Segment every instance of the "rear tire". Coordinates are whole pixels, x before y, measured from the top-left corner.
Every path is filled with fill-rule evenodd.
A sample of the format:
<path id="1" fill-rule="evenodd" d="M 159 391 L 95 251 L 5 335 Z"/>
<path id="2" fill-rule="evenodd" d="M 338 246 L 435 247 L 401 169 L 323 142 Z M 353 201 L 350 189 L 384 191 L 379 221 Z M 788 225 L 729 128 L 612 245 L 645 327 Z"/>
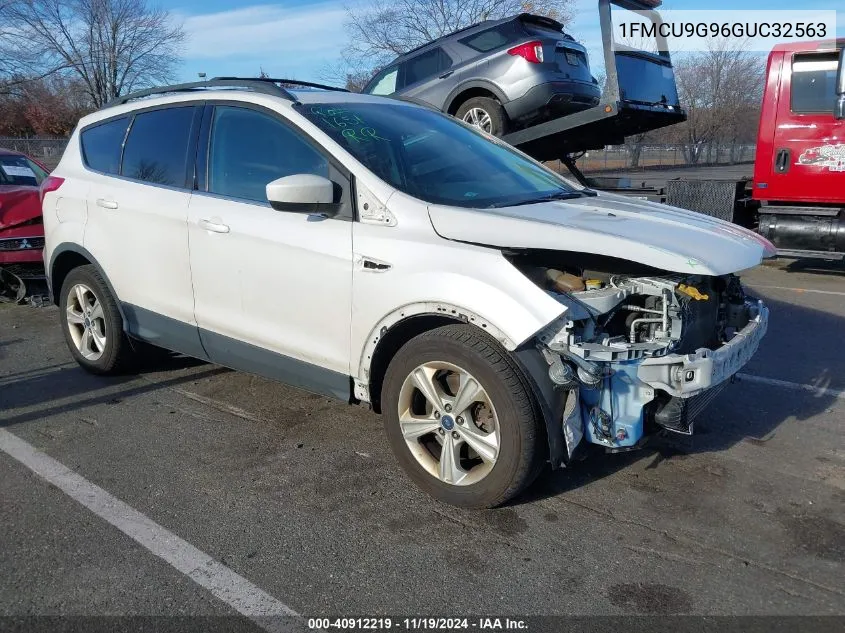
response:
<path id="1" fill-rule="evenodd" d="M 492 134 L 497 137 L 501 137 L 507 133 L 509 126 L 507 116 L 503 107 L 499 101 L 493 98 L 485 97 L 473 97 L 464 102 L 458 109 L 455 116 L 466 122 Z"/>
<path id="2" fill-rule="evenodd" d="M 91 373 L 102 375 L 112 375 L 124 372 L 134 365 L 136 358 L 128 338 L 123 330 L 123 321 L 116 301 L 95 265 L 85 265 L 73 269 L 64 280 L 60 295 L 61 326 L 69 349 L 78 364 Z"/>
<path id="3" fill-rule="evenodd" d="M 450 325 L 423 333 L 404 345 L 390 363 L 382 391 L 385 428 L 391 447 L 399 462 L 413 481 L 428 494 L 445 503 L 466 508 L 491 508 L 509 501 L 532 483 L 541 470 L 546 454 L 539 409 L 527 379 L 515 361 L 495 339 L 471 325 Z M 443 456 L 448 447 L 452 448 L 444 462 Z"/>

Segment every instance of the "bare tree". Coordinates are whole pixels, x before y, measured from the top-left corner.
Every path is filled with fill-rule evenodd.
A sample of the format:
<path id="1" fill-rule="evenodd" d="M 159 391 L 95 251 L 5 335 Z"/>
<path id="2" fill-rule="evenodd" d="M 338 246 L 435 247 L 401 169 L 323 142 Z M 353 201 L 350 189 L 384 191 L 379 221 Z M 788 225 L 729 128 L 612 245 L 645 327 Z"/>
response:
<path id="1" fill-rule="evenodd" d="M 324 81 L 343 87 L 353 92 L 360 92 L 374 75 L 378 67 L 362 63 L 361 60 L 345 57 L 332 64 L 325 65 L 320 71 L 320 78 Z"/>
<path id="2" fill-rule="evenodd" d="M 389 62 L 392 58 L 420 45 L 456 30 L 486 19 L 495 19 L 524 12 L 539 13 L 555 19 L 565 24 L 571 20 L 575 0 L 550 0 L 544 3 L 522 0 L 369 0 L 347 7 L 346 29 L 351 43 L 344 53 L 345 62 L 351 70 L 346 71 L 353 83 L 359 83 L 361 76 Z M 323 73 L 338 78 L 338 71 Z"/>
<path id="3" fill-rule="evenodd" d="M 714 149 L 718 153 L 720 147 L 729 149 L 731 160 L 735 160 L 735 150 L 740 143 L 752 143 L 756 136 L 763 86 L 765 59 L 747 51 L 742 42 L 724 40 L 713 43 L 708 51 L 675 56 L 674 62 L 675 74 L 681 103 L 688 115 L 687 121 L 666 131 L 670 139 L 681 144 L 686 161 L 692 164 L 701 162 L 704 152 Z"/>
<path id="4" fill-rule="evenodd" d="M 11 87 L 23 74 L 24 69 L 25 53 L 17 48 L 16 31 L 11 19 L 11 0 L 0 0 L 0 94 L 5 94 L 11 92 Z"/>
<path id="5" fill-rule="evenodd" d="M 80 79 L 94 107 L 98 107 L 127 91 L 172 80 L 184 37 L 182 27 L 174 23 L 168 11 L 151 7 L 146 0 L 7 0 L 6 14 L 13 31 L 7 37 L 28 60 L 30 71 L 44 76 L 55 73 L 64 73 Z"/>

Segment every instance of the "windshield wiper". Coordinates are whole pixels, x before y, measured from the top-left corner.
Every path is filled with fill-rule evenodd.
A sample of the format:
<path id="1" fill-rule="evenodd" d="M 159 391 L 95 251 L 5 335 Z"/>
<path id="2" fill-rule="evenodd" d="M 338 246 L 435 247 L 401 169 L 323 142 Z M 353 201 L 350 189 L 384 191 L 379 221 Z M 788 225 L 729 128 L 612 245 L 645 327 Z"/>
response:
<path id="1" fill-rule="evenodd" d="M 563 200 L 581 197 L 586 194 L 580 191 L 561 191 L 555 193 L 511 204 L 504 206 L 520 206 L 556 200 Z"/>

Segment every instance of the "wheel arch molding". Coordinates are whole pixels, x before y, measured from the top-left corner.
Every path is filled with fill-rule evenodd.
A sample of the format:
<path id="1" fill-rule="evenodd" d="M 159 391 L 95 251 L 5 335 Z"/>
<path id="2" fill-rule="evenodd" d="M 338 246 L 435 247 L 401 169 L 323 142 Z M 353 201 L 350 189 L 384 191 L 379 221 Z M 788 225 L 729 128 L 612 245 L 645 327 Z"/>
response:
<path id="1" fill-rule="evenodd" d="M 519 344 L 485 317 L 470 310 L 445 302 L 419 302 L 395 309 L 379 321 L 366 340 L 360 356 L 357 376 L 354 380 L 354 395 L 357 400 L 371 403 L 376 411 L 380 411 L 380 391 L 385 372 L 393 356 L 407 341 L 424 332 L 447 324 L 464 323 L 476 326 L 496 339 L 505 349 L 512 350 Z"/>
<path id="2" fill-rule="evenodd" d="M 49 293 L 55 305 L 59 305 L 61 288 L 65 278 L 74 268 L 84 265 L 93 265 L 107 285 L 109 291 L 114 298 L 120 313 L 124 331 L 127 331 L 128 324 L 124 310 L 116 292 L 103 268 L 92 254 L 85 248 L 75 243 L 65 242 L 57 245 L 52 251 L 49 264 L 46 269 Z"/>
<path id="3" fill-rule="evenodd" d="M 462 103 L 475 96 L 484 96 L 479 91 L 485 91 L 493 95 L 502 105 L 506 104 L 509 100 L 503 92 L 494 84 L 488 81 L 480 79 L 471 79 L 455 87 L 450 93 L 445 101 L 446 106 L 443 110 L 450 114 L 454 115 Z"/>

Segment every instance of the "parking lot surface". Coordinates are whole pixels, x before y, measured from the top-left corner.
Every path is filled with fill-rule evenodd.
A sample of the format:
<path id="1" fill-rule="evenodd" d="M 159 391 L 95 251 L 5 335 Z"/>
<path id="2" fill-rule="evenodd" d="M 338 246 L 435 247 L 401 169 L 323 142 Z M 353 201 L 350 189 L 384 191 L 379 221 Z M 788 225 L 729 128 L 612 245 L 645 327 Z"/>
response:
<path id="1" fill-rule="evenodd" d="M 232 602 L 133 536 L 140 518 L 123 530 L 70 495 L 103 495 L 103 514 L 120 501 L 163 530 L 165 545 L 182 557 L 187 547 L 211 558 L 257 591 L 305 616 L 384 615 L 590 615 L 594 614 L 845 615 L 845 453 L 845 270 L 831 264 L 812 271 L 799 262 L 756 268 L 743 281 L 771 307 L 771 325 L 760 352 L 697 422 L 692 439 L 661 440 L 642 451 L 618 455 L 594 454 L 567 470 L 546 473 L 528 494 L 507 507 L 488 511 L 462 511 L 433 501 L 411 485 L 391 455 L 378 415 L 268 381 L 189 359 L 173 358 L 121 379 L 94 377 L 77 368 L 64 344 L 55 307 L 0 306 L 0 431 L 0 482 L 0 615 L 53 614 L 226 615 L 238 612 Z M 56 462 L 53 482 L 46 481 L 9 446 L 33 446 Z"/>

